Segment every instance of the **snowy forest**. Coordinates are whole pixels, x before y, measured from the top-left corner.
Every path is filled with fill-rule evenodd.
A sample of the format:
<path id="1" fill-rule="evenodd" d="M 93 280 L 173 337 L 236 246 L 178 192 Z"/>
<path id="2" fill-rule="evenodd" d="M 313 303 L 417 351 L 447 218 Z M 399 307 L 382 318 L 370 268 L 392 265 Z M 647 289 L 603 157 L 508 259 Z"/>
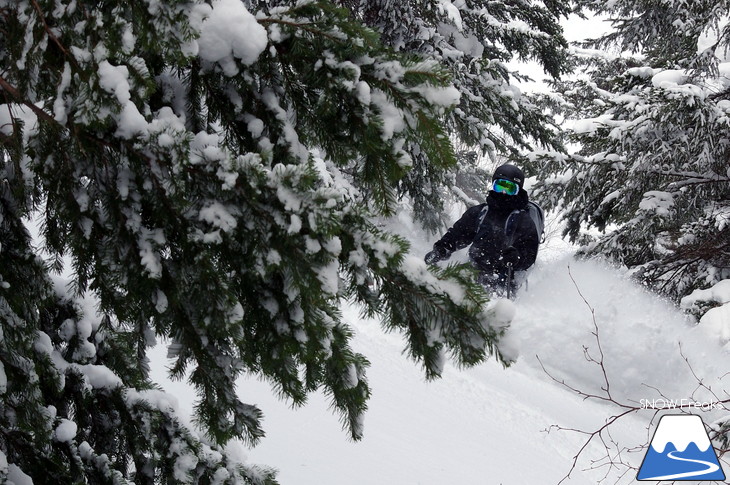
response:
<path id="1" fill-rule="evenodd" d="M 366 415 L 374 391 L 369 382 L 370 357 L 356 344 L 358 319 L 377 321 L 382 334 L 396 337 L 414 377 L 435 384 L 445 374 L 495 362 L 506 386 L 522 351 L 509 334 L 515 305 L 498 300 L 475 281 L 476 271 L 466 260 L 427 266 L 423 253 L 465 208 L 485 200 L 493 167 L 514 162 L 530 177 L 530 197 L 540 203 L 577 261 L 601 260 L 677 310 L 712 337 L 713 355 L 727 358 L 730 342 L 730 2 L 687 0 L 168 0 L 83 2 L 78 0 L 0 0 L 0 484 L 277 484 L 277 462 L 252 464 L 241 455 L 266 440 L 265 409 L 248 400 L 238 384 L 243 376 L 263 382 L 271 395 L 295 408 L 321 393 L 346 438 L 357 442 L 367 435 Z M 169 379 L 186 383 L 195 397 L 189 420 L 171 405 L 172 396 L 154 379 L 152 349 L 163 347 Z M 602 18 L 606 33 L 586 32 L 581 42 L 568 42 L 564 27 L 574 20 Z M 713 421 L 713 445 L 722 452 L 730 448 L 730 412 Z M 587 361 L 604 369 L 595 386 L 609 393 L 604 360 L 586 352 Z M 583 449 L 569 444 L 565 470 Z"/>

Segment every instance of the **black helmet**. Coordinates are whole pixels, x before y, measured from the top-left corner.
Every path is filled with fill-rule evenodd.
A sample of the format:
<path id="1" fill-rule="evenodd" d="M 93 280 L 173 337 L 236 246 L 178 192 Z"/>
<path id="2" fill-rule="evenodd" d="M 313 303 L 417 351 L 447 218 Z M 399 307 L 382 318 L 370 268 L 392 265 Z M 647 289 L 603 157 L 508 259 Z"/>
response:
<path id="1" fill-rule="evenodd" d="M 524 174 L 521 169 L 514 165 L 505 164 L 497 168 L 494 173 L 492 179 L 493 181 L 497 179 L 505 179 L 513 182 L 522 187 L 525 178 Z"/>

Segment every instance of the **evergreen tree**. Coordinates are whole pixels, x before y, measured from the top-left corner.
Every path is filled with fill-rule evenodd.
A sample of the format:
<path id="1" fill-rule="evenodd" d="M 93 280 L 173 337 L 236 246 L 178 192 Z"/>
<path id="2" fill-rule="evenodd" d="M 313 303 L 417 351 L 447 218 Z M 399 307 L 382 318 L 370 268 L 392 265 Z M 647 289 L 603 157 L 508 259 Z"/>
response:
<path id="1" fill-rule="evenodd" d="M 338 4 L 345 7 L 357 18 L 381 34 L 382 41 L 398 52 L 416 54 L 436 61 L 448 71 L 460 95 L 456 108 L 447 114 L 446 124 L 449 134 L 461 145 L 481 155 L 488 154 L 493 161 L 503 157 L 513 157 L 525 149 L 537 146 L 561 149 L 552 118 L 545 115 L 529 94 L 521 93 L 515 83 L 527 77 L 509 69 L 508 64 L 512 60 L 537 61 L 551 77 L 557 77 L 568 70 L 567 44 L 558 21 L 570 12 L 569 2 L 554 1 L 544 2 L 465 0 L 334 0 Z M 451 196 L 456 182 L 454 174 L 457 170 L 442 171 L 426 151 L 413 150 L 413 168 L 399 183 L 399 194 L 408 198 L 414 213 L 427 229 L 436 230 L 446 223 L 442 213 L 443 201 Z M 291 0 L 246 0 L 248 4 L 267 9 L 295 3 Z M 457 164 L 458 172 L 469 170 L 468 166 Z M 485 189 L 489 180 L 482 180 Z M 436 153 L 442 158 L 448 154 Z"/>
<path id="2" fill-rule="evenodd" d="M 727 160 L 730 155 L 729 123 L 730 85 L 727 81 L 728 26 L 719 22 L 729 14 L 727 2 L 640 2 L 626 0 L 614 2 L 581 2 L 598 13 L 613 17 L 614 32 L 587 45 L 631 51 L 635 54 L 587 56 L 583 75 L 575 81 L 557 84 L 563 97 L 558 104 L 568 120 L 567 137 L 581 148 L 572 155 L 536 153 L 546 176 L 540 194 L 553 207 L 565 208 L 566 231 L 573 240 L 582 240 L 587 254 L 605 254 L 631 268 L 636 277 L 677 300 L 698 288 L 708 288 L 730 277 L 730 171 Z M 695 307 L 699 317 L 722 300 Z M 593 227 L 603 232 L 599 238 L 587 238 L 585 229 Z"/>
<path id="3" fill-rule="evenodd" d="M 376 222 L 394 212 L 398 187 L 421 156 L 436 173 L 451 169 L 456 159 L 441 119 L 459 98 L 447 71 L 434 60 L 392 50 L 345 11 L 325 1 L 298 2 L 254 17 L 239 0 L 107 2 L 94 6 L 76 1 L 0 1 L 0 202 L 0 478 L 30 476 L 35 483 L 273 483 L 273 471 L 242 463 L 225 445 L 235 438 L 253 445 L 263 437 L 259 409 L 240 400 L 233 383 L 244 372 L 270 381 L 275 391 L 298 406 L 316 388 L 327 393 L 353 439 L 360 438 L 369 393 L 366 358 L 350 348 L 351 331 L 339 310 L 344 299 L 358 303 L 366 315 L 381 317 L 385 329 L 404 332 L 410 356 L 422 364 L 428 377 L 439 376 L 447 352 L 461 365 L 473 365 L 492 355 L 505 362 L 497 346 L 502 330 L 484 309 L 486 297 L 467 266 L 429 270 L 419 258 L 408 255 L 408 242 L 379 228 Z M 201 432 L 183 426 L 148 375 L 148 347 L 169 340 L 175 378 L 189 377 L 199 396 L 194 415 Z M 41 230 L 41 248 L 29 232 L 30 220 Z"/>
<path id="4" fill-rule="evenodd" d="M 596 14 L 611 18 L 614 31 L 584 45 L 596 49 L 582 51 L 583 71 L 573 81 L 554 84 L 561 95 L 551 100 L 554 110 L 566 118 L 566 138 L 578 148 L 573 154 L 538 152 L 532 154 L 533 163 L 544 173 L 538 194 L 551 208 L 563 209 L 567 236 L 582 243 L 585 255 L 604 255 L 626 266 L 638 280 L 676 301 L 699 318 L 699 323 L 717 330 L 720 345 L 727 345 L 727 323 L 719 315 L 728 309 L 727 291 L 720 291 L 730 278 L 730 94 L 728 51 L 730 38 L 728 2 L 675 0 L 663 1 L 618 0 L 614 1 L 583 0 L 578 2 Z M 717 421 L 712 437 L 723 453 L 728 450 L 730 420 Z"/>

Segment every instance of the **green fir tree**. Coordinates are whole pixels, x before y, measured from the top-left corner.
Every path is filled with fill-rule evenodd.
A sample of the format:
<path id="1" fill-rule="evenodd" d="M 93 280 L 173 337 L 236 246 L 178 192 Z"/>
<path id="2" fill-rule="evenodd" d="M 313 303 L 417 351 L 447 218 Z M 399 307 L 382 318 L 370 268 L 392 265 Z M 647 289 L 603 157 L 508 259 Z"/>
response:
<path id="1" fill-rule="evenodd" d="M 456 162 L 443 118 L 452 113 L 459 96 L 448 71 L 434 59 L 391 49 L 345 10 L 325 1 L 300 2 L 254 15 L 238 0 L 106 2 L 102 4 L 41 0 L 0 2 L 0 249 L 0 479 L 30 476 L 35 484 L 57 483 L 274 483 L 274 471 L 244 463 L 226 445 L 233 439 L 255 445 L 264 435 L 260 410 L 236 394 L 235 379 L 246 372 L 267 380 L 278 394 L 300 406 L 314 389 L 325 391 L 352 439 L 359 439 L 370 390 L 366 378 L 367 359 L 350 347 L 351 330 L 339 309 L 347 299 L 406 337 L 409 355 L 423 365 L 427 377 L 439 376 L 446 354 L 462 365 L 475 365 L 491 355 L 506 363 L 497 345 L 502 330 L 485 310 L 486 297 L 467 266 L 428 269 L 419 257 L 409 256 L 407 241 L 380 228 L 378 222 L 395 211 L 399 188 L 420 163 L 437 174 L 451 170 Z M 187 377 L 199 395 L 194 415 L 200 431 L 183 426 L 166 397 L 149 378 L 147 351 L 157 342 L 169 342 L 173 377 Z"/>
<path id="2" fill-rule="evenodd" d="M 689 1 L 647 2 L 621 0 L 614 2 L 582 1 L 591 12 L 612 18 L 613 32 L 584 44 L 599 50 L 582 50 L 583 70 L 574 80 L 555 84 L 561 96 L 553 100 L 554 109 L 566 117 L 566 140 L 579 148 L 572 154 L 536 152 L 531 156 L 544 175 L 538 194 L 551 208 L 563 209 L 567 236 L 583 244 L 585 254 L 606 256 L 630 269 L 638 280 L 673 299 L 703 322 L 711 319 L 707 312 L 729 303 L 720 288 L 730 280 L 730 128 L 730 85 L 728 81 L 730 26 L 727 22 L 730 6 L 725 2 L 693 2 Z"/>
<path id="3" fill-rule="evenodd" d="M 402 0 L 334 0 L 336 4 L 346 7 L 353 16 L 379 33 L 383 42 L 397 52 L 416 55 L 438 62 L 449 74 L 459 96 L 456 108 L 448 112 L 445 121 L 448 133 L 454 141 L 466 151 L 473 151 L 480 159 L 487 153 L 493 162 L 516 156 L 524 150 L 536 147 L 562 150 L 559 134 L 551 117 L 544 114 L 542 107 L 531 94 L 519 91 L 517 81 L 528 79 L 509 63 L 516 60 L 537 62 L 550 77 L 557 78 L 570 68 L 567 45 L 558 20 L 571 12 L 568 2 L 528 2 L 508 0 L 493 1 L 479 0 Z M 444 200 L 462 200 L 456 176 L 467 171 L 475 175 L 481 173 L 471 164 L 463 164 L 451 159 L 452 154 L 435 151 L 427 152 L 411 146 L 413 168 L 398 183 L 398 195 L 407 201 L 412 211 L 425 228 L 435 231 L 449 225 L 443 213 Z M 246 0 L 248 5 L 269 10 L 296 3 L 292 0 Z M 486 193 L 488 178 L 482 181 L 482 193 Z M 447 161 L 446 171 L 441 167 Z"/>

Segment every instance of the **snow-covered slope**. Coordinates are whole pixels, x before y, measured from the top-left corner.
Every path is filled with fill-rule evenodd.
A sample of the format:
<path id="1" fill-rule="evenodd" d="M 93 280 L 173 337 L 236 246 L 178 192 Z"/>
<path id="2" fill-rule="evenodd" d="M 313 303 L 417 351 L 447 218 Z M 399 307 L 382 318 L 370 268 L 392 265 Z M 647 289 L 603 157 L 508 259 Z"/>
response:
<path id="1" fill-rule="evenodd" d="M 694 326 L 671 305 L 627 280 L 618 270 L 597 262 L 579 262 L 546 249 L 516 301 L 516 315 L 507 338 L 520 354 L 517 363 L 505 370 L 493 360 L 470 370 L 446 366 L 442 380 L 424 382 L 422 371 L 401 353 L 404 346 L 401 335 L 383 333 L 377 322 L 359 319 L 356 308 L 345 309 L 357 333 L 353 346 L 373 363 L 368 374 L 373 393 L 365 423 L 365 437 L 360 443 L 349 442 L 323 396 L 315 394 L 303 408 L 292 409 L 272 395 L 269 386 L 254 379 L 240 381 L 240 393 L 246 402 L 256 403 L 265 411 L 267 436 L 258 447 L 248 452 L 250 462 L 277 466 L 282 484 L 311 485 L 389 485 L 462 483 L 479 484 L 557 484 L 571 469 L 574 457 L 589 437 L 577 432 L 556 430 L 552 425 L 592 432 L 622 410 L 599 400 L 586 400 L 548 377 L 542 366 L 554 377 L 580 390 L 605 396 L 603 372 L 599 366 L 587 360 L 583 349 L 596 360 L 601 356 L 594 333 L 597 327 L 611 394 L 618 401 L 634 405 L 656 399 L 683 399 L 701 402 L 717 399 L 698 385 L 697 376 L 720 397 L 730 386 L 730 376 L 726 376 L 728 356 L 713 336 Z M 637 472 L 603 466 L 607 450 L 597 439 L 584 451 L 567 484 L 596 483 L 608 473 L 612 482 L 631 483 Z M 647 447 L 656 421 L 654 410 L 639 410 L 610 426 L 611 438 L 622 448 Z M 646 448 L 620 454 L 623 461 L 638 468 Z M 192 396 L 173 384 L 169 389 L 178 395 L 183 409 L 191 409 Z M 706 423 L 714 422 L 722 413 L 701 413 Z M 155 362 L 164 361 L 161 352 Z"/>

